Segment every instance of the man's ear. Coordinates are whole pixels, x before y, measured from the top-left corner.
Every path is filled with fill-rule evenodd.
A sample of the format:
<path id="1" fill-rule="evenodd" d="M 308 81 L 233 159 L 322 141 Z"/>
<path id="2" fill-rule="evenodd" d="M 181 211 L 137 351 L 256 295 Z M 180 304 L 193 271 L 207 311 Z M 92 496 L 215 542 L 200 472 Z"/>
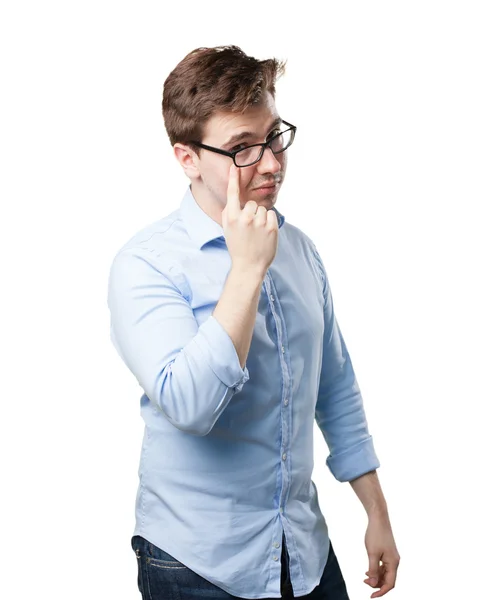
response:
<path id="1" fill-rule="evenodd" d="M 183 169 L 185 173 L 190 180 L 196 179 L 200 177 L 200 172 L 198 166 L 198 157 L 194 151 L 190 147 L 180 143 L 176 143 L 173 148 L 175 156 L 178 161 Z"/>

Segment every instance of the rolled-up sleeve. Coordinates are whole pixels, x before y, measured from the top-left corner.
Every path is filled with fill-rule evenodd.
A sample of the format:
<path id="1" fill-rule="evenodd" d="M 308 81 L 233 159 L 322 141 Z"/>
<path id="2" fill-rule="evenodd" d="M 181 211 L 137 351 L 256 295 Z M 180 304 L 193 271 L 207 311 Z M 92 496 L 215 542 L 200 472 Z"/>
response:
<path id="1" fill-rule="evenodd" d="M 241 391 L 249 376 L 248 367 L 242 369 L 232 340 L 217 319 L 211 314 L 199 327 L 188 299 L 188 286 L 174 265 L 142 248 L 128 248 L 116 255 L 111 266 L 108 282 L 108 305 L 110 312 L 110 335 L 113 345 L 148 397 L 176 428 L 195 435 L 207 435 L 235 393 Z"/>
<path id="2" fill-rule="evenodd" d="M 350 481 L 366 473 L 374 470 L 380 466 L 369 431 L 361 394 L 349 354 L 334 312 L 333 301 L 326 270 L 315 247 L 313 251 L 318 267 L 323 286 L 324 330 L 321 372 L 315 414 L 316 422 L 321 430 L 330 452 L 326 463 L 334 477 L 339 481 Z"/>

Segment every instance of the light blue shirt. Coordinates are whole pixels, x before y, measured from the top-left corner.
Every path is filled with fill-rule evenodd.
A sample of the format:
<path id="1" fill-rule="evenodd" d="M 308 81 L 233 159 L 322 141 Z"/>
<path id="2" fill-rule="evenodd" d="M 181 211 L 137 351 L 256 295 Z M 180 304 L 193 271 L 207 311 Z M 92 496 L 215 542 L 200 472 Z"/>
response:
<path id="1" fill-rule="evenodd" d="M 278 251 L 263 281 L 252 341 L 244 370 L 241 366 L 232 340 L 213 314 L 232 264 L 221 227 L 199 207 L 189 186 L 178 209 L 135 234 L 114 256 L 108 283 L 108 303 L 111 315 L 111 341 L 141 387 L 140 411 L 145 423 L 139 470 L 139 484 L 136 501 L 136 524 L 133 535 L 141 535 L 210 582 L 233 595 L 246 598 L 280 597 L 282 531 L 289 551 L 291 580 L 295 597 L 309 594 L 321 580 L 330 547 L 326 521 L 319 507 L 316 486 L 312 480 L 314 420 L 321 429 L 330 452 L 326 462 L 336 480 L 347 482 L 379 467 L 354 370 L 334 312 L 331 293 L 324 265 L 312 240 L 275 209 L 279 222 Z"/>

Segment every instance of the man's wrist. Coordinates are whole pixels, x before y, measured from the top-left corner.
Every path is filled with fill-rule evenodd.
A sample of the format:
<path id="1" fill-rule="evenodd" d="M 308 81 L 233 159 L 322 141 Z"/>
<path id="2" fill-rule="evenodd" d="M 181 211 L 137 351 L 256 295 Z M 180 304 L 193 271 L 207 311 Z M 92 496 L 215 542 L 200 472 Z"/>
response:
<path id="1" fill-rule="evenodd" d="M 385 500 L 384 502 L 375 503 L 371 505 L 365 507 L 366 512 L 369 519 L 376 520 L 389 521 L 389 515 L 387 507 Z"/>
<path id="2" fill-rule="evenodd" d="M 350 482 L 350 483 L 361 502 L 367 514 L 370 519 L 381 520 L 389 519 L 386 501 L 380 485 L 376 470 L 374 470 L 363 475 Z"/>

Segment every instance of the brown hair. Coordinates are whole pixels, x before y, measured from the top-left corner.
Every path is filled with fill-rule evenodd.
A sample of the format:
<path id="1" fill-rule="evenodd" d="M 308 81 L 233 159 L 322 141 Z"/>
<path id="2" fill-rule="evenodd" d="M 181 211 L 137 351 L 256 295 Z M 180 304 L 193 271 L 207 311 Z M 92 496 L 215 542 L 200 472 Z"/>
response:
<path id="1" fill-rule="evenodd" d="M 275 59 L 259 60 L 247 55 L 236 45 L 207 48 L 201 47 L 192 51 L 177 65 L 164 82 L 162 109 L 166 130 L 172 147 L 177 142 L 186 144 L 192 140 L 201 141 L 205 124 L 215 111 L 226 110 L 243 113 L 249 106 L 260 102 L 266 90 L 275 96 L 275 81 L 285 73 L 286 62 Z M 197 153 L 199 149 L 190 143 Z"/>

